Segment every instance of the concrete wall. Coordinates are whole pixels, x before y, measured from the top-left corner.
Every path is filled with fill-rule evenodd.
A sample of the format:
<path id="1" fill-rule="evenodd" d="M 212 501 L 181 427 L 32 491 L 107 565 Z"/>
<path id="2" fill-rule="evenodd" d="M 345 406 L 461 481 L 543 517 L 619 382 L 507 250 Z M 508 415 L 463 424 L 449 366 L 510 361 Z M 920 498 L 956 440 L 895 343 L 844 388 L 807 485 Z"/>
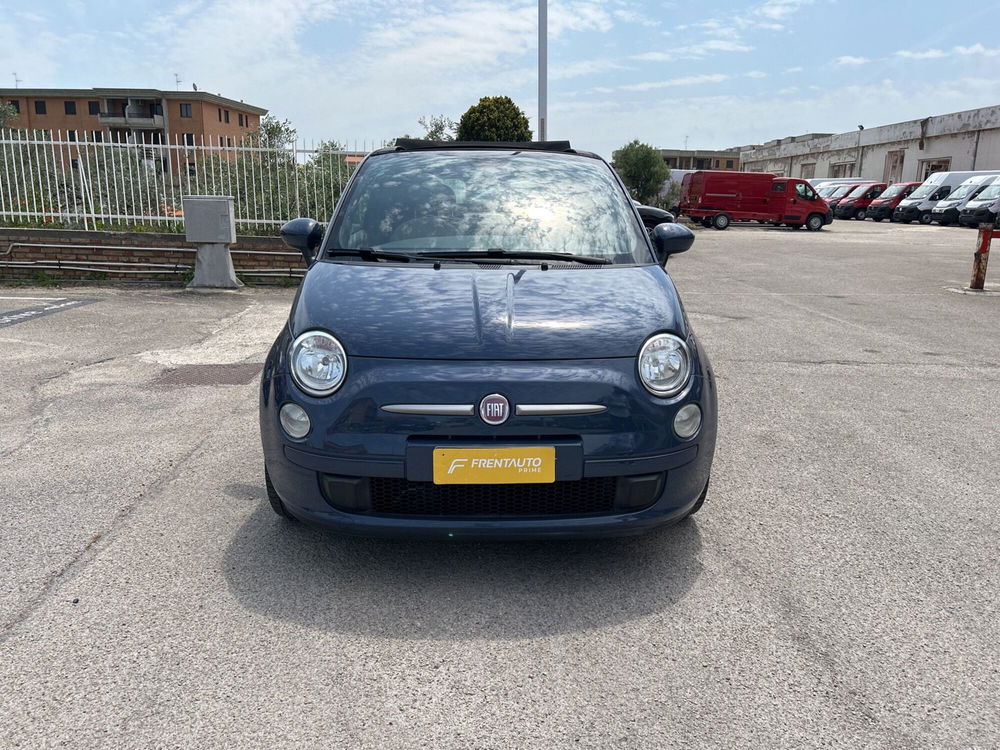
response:
<path id="1" fill-rule="evenodd" d="M 926 161 L 949 160 L 948 171 L 1000 169 L 1000 105 L 883 126 L 857 131 L 804 139 L 787 138 L 744 149 L 740 154 L 744 171 L 774 172 L 793 177 L 803 176 L 803 167 L 815 163 L 814 177 L 833 177 L 835 164 L 850 164 L 854 166 L 853 176 L 882 181 L 896 176 L 899 181 L 923 180 Z M 889 153 L 902 151 L 902 167 L 897 175 L 889 175 Z"/>
<path id="2" fill-rule="evenodd" d="M 0 280 L 30 279 L 42 272 L 49 276 L 61 279 L 141 280 L 179 283 L 184 275 L 194 267 L 195 249 L 181 234 L 91 232 L 82 231 L 6 228 L 0 227 Z M 284 283 L 301 278 L 306 268 L 300 253 L 290 250 L 276 237 L 238 237 L 231 251 L 236 273 L 251 283 Z"/>

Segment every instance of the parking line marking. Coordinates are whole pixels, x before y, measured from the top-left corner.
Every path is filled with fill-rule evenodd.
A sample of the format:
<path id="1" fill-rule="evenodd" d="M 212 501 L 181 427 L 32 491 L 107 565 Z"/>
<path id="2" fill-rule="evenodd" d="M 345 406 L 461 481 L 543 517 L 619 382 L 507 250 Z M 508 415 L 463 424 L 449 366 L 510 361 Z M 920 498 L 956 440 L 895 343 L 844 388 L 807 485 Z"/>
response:
<path id="1" fill-rule="evenodd" d="M 83 298 L 69 299 L 62 298 L 62 300 L 53 304 L 35 306 L 0 314 L 0 328 L 7 327 L 65 310 L 100 301 L 96 299 L 87 299 Z"/>
<path id="2" fill-rule="evenodd" d="M 30 296 L 0 296 L 0 300 L 26 300 L 49 301 L 61 301 L 68 298 L 29 297 Z"/>

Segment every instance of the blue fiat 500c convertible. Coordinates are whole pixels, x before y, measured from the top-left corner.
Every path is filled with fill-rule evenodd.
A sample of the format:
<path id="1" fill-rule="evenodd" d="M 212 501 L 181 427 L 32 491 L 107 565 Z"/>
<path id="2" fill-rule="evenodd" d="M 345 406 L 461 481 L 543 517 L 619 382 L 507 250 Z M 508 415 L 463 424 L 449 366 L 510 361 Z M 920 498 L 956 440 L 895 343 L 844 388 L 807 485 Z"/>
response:
<path id="1" fill-rule="evenodd" d="M 357 167 L 326 230 L 311 219 L 294 219 L 281 230 L 286 242 L 301 251 L 310 264 L 286 324 L 266 358 L 260 390 L 260 422 L 268 497 L 277 514 L 350 533 L 389 536 L 543 538 L 636 534 L 681 520 L 700 509 L 707 493 L 716 437 L 716 384 L 710 364 L 688 321 L 665 265 L 670 255 L 689 249 L 695 236 L 676 222 L 643 227 L 656 212 L 634 205 L 614 171 L 601 157 L 572 149 L 569 143 L 440 143 L 401 140 L 394 148 L 373 152 Z"/>

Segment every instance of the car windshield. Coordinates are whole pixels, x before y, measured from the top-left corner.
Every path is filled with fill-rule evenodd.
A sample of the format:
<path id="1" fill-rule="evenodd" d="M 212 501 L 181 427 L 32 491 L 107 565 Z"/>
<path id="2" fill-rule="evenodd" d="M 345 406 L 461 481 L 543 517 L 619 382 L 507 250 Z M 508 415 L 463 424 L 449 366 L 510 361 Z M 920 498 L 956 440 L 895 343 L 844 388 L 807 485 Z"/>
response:
<path id="1" fill-rule="evenodd" d="M 929 184 L 925 183 L 916 189 L 909 197 L 912 199 L 919 199 L 927 197 L 937 190 L 940 186 L 940 183 Z"/>
<path id="2" fill-rule="evenodd" d="M 828 185 L 823 185 L 815 190 L 820 197 L 829 197 L 832 192 L 837 188 L 837 184 L 830 184 Z"/>
<path id="3" fill-rule="evenodd" d="M 981 182 L 977 183 L 966 183 L 960 186 L 949 196 L 949 200 L 959 200 L 967 198 L 974 194 L 976 190 L 980 190 L 983 186 Z"/>
<path id="4" fill-rule="evenodd" d="M 416 254 L 464 250 L 501 250 L 507 253 L 564 253 L 601 258 L 614 264 L 654 263 L 633 207 L 608 166 L 598 159 L 568 155 L 519 151 L 446 151 L 396 152 L 372 157 L 364 163 L 337 216 L 332 232 L 335 248 L 370 248 Z"/>
<path id="5" fill-rule="evenodd" d="M 845 196 L 852 188 L 852 186 L 840 186 L 830 195 L 827 197 L 834 198 L 839 198 Z"/>
<path id="6" fill-rule="evenodd" d="M 891 198 L 897 196 L 905 190 L 905 185 L 901 184 L 897 184 L 889 187 L 878 197 L 883 198 Z"/>
<path id="7" fill-rule="evenodd" d="M 870 189 L 872 185 L 860 185 L 851 192 L 848 197 L 855 198 L 860 197 Z"/>
<path id="8" fill-rule="evenodd" d="M 992 200 L 1000 197 L 1000 182 L 990 184 L 983 192 L 976 196 L 976 200 Z"/>

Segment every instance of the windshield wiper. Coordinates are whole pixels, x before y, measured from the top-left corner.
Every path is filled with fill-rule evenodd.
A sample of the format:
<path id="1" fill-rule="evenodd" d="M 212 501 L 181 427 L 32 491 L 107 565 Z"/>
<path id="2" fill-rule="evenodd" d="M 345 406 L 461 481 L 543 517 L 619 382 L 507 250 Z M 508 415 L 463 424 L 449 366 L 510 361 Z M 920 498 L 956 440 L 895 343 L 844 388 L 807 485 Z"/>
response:
<path id="1" fill-rule="evenodd" d="M 370 247 L 363 247 L 361 248 L 336 248 L 328 249 L 325 253 L 327 257 L 350 256 L 359 257 L 363 260 L 376 262 L 381 260 L 400 261 L 407 262 L 425 260 L 420 256 L 397 252 L 377 250 Z"/>
<path id="2" fill-rule="evenodd" d="M 500 248 L 493 248 L 485 250 L 463 250 L 435 252 L 422 254 L 426 257 L 445 259 L 455 258 L 522 259 L 549 260 L 575 262 L 590 265 L 605 265 L 612 264 L 611 260 L 594 256 L 578 255 L 571 253 L 556 252 L 522 251 L 505 250 Z"/>

